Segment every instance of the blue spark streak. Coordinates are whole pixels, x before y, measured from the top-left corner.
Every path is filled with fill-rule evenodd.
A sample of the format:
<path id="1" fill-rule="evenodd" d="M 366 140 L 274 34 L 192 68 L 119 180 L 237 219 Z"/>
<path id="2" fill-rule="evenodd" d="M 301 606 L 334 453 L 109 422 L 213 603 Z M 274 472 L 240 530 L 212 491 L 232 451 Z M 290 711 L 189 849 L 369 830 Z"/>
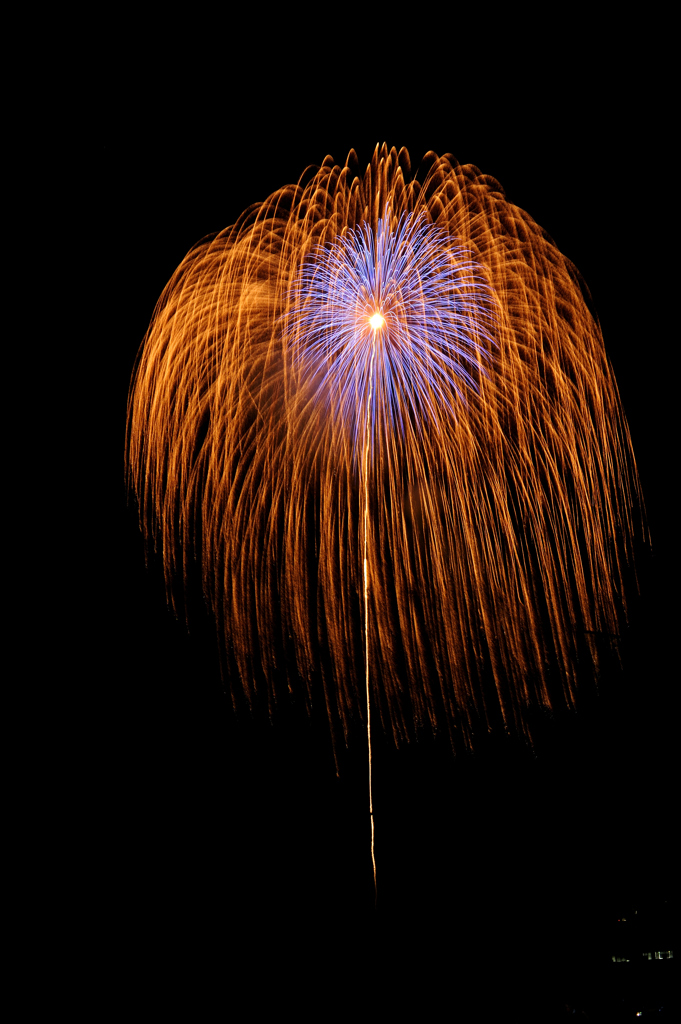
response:
<path id="1" fill-rule="evenodd" d="M 350 428 L 355 457 L 363 450 L 369 396 L 369 444 L 372 449 L 378 433 L 395 432 L 421 434 L 428 423 L 437 430 L 443 417 L 455 416 L 457 403 L 466 402 L 466 391 L 478 392 L 478 381 L 494 344 L 493 331 L 496 321 L 494 296 L 471 252 L 456 245 L 446 232 L 420 215 L 404 214 L 391 230 L 388 210 L 374 231 L 366 224 L 345 234 L 328 247 L 318 246 L 302 264 L 293 287 L 285 324 L 299 381 L 311 385 L 315 401 L 322 400 L 332 415 Z M 385 319 L 382 327 L 374 330 L 369 321 L 377 312 Z"/>

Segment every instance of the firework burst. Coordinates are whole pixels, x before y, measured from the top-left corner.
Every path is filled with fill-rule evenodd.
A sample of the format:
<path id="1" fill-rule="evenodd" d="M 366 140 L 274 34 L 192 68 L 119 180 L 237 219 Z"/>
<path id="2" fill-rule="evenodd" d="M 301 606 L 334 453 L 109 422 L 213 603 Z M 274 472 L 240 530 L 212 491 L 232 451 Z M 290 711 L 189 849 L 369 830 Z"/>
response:
<path id="1" fill-rule="evenodd" d="M 625 614 L 624 585 L 634 534 L 641 524 L 639 489 L 628 432 L 598 325 L 589 311 L 577 271 L 528 215 L 508 202 L 496 181 L 449 156 L 428 155 L 421 180 L 411 174 L 408 153 L 383 146 L 361 174 L 353 152 L 343 168 L 330 161 L 246 211 L 236 224 L 192 248 L 162 293 L 139 356 L 130 393 L 127 446 L 129 479 L 139 501 L 144 532 L 162 551 L 169 594 L 178 613 L 183 611 L 183 585 L 197 559 L 234 695 L 273 704 L 291 691 L 312 704 L 322 693 L 335 741 L 366 721 L 365 679 L 371 678 L 371 706 L 398 744 L 422 729 L 440 730 L 469 747 L 477 730 L 501 726 L 531 736 L 532 709 L 574 707 L 579 687 L 598 675 L 597 634 L 617 635 Z"/>

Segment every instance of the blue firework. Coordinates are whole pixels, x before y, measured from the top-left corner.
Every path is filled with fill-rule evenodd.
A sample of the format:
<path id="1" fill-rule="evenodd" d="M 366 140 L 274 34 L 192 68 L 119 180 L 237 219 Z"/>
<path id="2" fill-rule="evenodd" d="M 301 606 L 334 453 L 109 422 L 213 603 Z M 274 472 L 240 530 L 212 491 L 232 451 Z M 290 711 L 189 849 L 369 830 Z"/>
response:
<path id="1" fill-rule="evenodd" d="M 493 293 L 470 251 L 454 243 L 445 231 L 422 216 L 406 212 L 393 224 L 388 210 L 375 231 L 367 224 L 348 231 L 328 247 L 319 246 L 305 259 L 295 279 L 284 324 L 299 384 L 311 388 L 313 401 L 323 403 L 334 420 L 348 427 L 355 459 L 363 449 L 368 424 L 370 450 L 384 432 L 418 436 L 429 426 L 437 429 L 443 418 L 454 416 L 457 402 L 465 401 L 467 392 L 476 392 L 494 340 L 495 306 Z"/>

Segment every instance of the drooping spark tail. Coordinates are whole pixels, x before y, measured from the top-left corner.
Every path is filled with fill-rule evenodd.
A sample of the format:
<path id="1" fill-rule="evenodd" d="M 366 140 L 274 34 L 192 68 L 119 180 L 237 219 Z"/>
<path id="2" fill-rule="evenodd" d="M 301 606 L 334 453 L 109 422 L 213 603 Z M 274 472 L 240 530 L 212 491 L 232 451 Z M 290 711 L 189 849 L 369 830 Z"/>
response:
<path id="1" fill-rule="evenodd" d="M 130 393 L 127 444 L 129 480 L 138 498 L 145 534 L 161 549 L 172 606 L 184 613 L 185 584 L 199 564 L 204 595 L 216 619 L 225 671 L 234 699 L 271 708 L 292 695 L 315 714 L 322 707 L 337 747 L 366 719 L 368 738 L 377 723 L 400 744 L 423 730 L 443 731 L 458 750 L 489 729 L 516 730 L 530 738 L 537 709 L 573 708 L 580 690 L 598 679 L 601 650 L 594 637 L 617 636 L 625 620 L 635 536 L 645 534 L 633 454 L 612 371 L 579 274 L 530 216 L 509 202 L 496 181 L 451 157 L 428 154 L 419 177 L 412 176 L 408 153 L 381 147 L 361 172 L 352 152 L 343 168 L 326 159 L 320 168 L 245 212 L 234 225 L 194 247 L 160 298 L 136 366 Z"/>

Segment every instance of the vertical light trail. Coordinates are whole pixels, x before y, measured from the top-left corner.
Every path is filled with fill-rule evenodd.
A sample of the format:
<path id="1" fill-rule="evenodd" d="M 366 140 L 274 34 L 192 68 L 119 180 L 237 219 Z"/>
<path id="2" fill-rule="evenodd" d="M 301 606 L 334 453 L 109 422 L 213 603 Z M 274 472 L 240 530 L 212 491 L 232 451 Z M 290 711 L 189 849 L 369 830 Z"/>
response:
<path id="1" fill-rule="evenodd" d="M 380 328 L 373 323 L 374 334 L 369 373 L 369 385 L 366 426 L 364 445 L 363 476 L 364 508 L 363 512 L 364 526 L 363 536 L 364 548 L 363 566 L 364 580 L 364 621 L 366 704 L 367 726 L 368 760 L 369 808 L 371 827 L 371 850 L 373 870 L 375 907 L 377 903 L 377 874 L 375 854 L 375 825 L 373 811 L 372 768 L 371 719 L 369 652 L 368 569 L 367 546 L 368 524 L 368 464 L 370 425 L 370 414 L 373 392 L 373 372 L 376 338 L 376 331 Z"/>

